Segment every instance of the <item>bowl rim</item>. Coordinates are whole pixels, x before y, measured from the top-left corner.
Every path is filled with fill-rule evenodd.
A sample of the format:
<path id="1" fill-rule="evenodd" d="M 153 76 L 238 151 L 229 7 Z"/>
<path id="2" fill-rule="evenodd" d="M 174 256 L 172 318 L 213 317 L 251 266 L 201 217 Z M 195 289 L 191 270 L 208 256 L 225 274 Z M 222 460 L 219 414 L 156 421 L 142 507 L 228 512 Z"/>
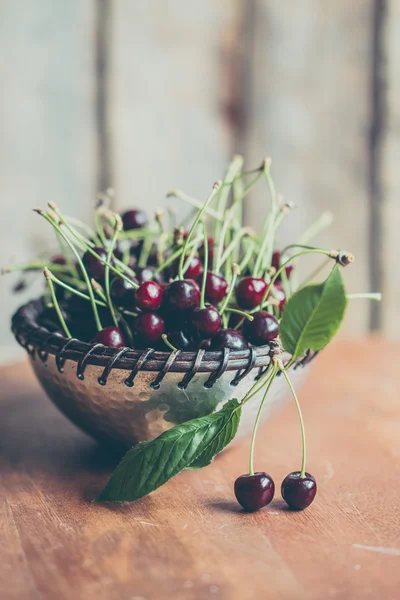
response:
<path id="1" fill-rule="evenodd" d="M 200 350 L 192 352 L 178 350 L 174 351 L 158 351 L 151 348 L 137 350 L 127 347 L 120 349 L 110 348 L 94 342 L 90 343 L 74 338 L 69 339 L 57 332 L 52 332 L 38 324 L 38 319 L 44 308 L 43 297 L 29 301 L 20 307 L 12 317 L 12 331 L 17 341 L 34 360 L 36 354 L 46 365 L 49 354 L 55 356 L 57 368 L 62 373 L 65 362 L 69 360 L 77 363 L 77 377 L 82 379 L 85 368 L 89 365 L 104 367 L 103 376 L 99 377 L 99 382 L 104 382 L 112 369 L 120 369 L 131 372 L 125 381 L 127 385 L 133 384 L 133 380 L 139 371 L 157 372 L 160 381 L 156 381 L 156 386 L 168 372 L 184 373 L 181 388 L 185 388 L 196 373 L 211 373 L 205 387 L 210 387 L 227 371 L 238 371 L 232 382 L 236 386 L 251 370 L 259 368 L 259 378 L 271 362 L 271 352 L 276 344 L 272 343 L 264 346 L 253 346 L 241 351 L 226 349 L 218 351 L 210 351 Z"/>

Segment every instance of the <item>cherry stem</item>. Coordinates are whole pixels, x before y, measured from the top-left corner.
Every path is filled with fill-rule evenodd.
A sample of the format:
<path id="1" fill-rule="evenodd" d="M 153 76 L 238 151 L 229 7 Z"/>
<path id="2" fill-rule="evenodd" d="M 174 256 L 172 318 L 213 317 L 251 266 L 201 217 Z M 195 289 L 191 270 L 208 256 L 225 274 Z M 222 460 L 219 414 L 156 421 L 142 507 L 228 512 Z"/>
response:
<path id="1" fill-rule="evenodd" d="M 102 203 L 100 201 L 100 204 L 96 207 L 95 212 L 95 222 L 97 234 L 103 246 L 106 247 L 107 243 L 106 236 L 105 238 L 104 231 L 103 222 L 102 220 L 104 212 L 104 208 Z"/>
<path id="2" fill-rule="evenodd" d="M 225 223 L 225 212 L 229 194 L 235 178 L 241 175 L 243 164 L 243 157 L 240 155 L 235 155 L 229 165 L 224 179 L 221 185 L 221 190 L 218 203 L 218 212 L 223 218 L 222 222 Z M 221 222 L 215 221 L 214 239 L 220 239 Z"/>
<path id="3" fill-rule="evenodd" d="M 67 338 L 72 338 L 71 334 L 68 328 L 59 305 L 55 292 L 53 281 L 52 282 L 53 277 L 51 272 L 46 267 L 43 272 L 48 284 L 52 300 L 52 302 L 56 312 L 62 328 Z"/>
<path id="4" fill-rule="evenodd" d="M 73 226 L 79 230 L 80 229 L 84 232 L 88 239 L 92 239 L 93 240 L 95 245 L 101 244 L 101 240 L 98 237 L 95 231 L 84 223 L 74 217 L 66 216 L 63 218 L 66 220 Z"/>
<path id="5" fill-rule="evenodd" d="M 181 247 L 168 257 L 163 264 L 159 265 L 155 271 L 154 270 L 153 276 L 161 272 L 178 258 L 180 257 L 183 251 L 183 247 Z M 188 244 L 188 248 L 192 248 L 194 246 L 198 246 L 202 239 L 202 237 L 198 237 L 191 241 L 189 245 Z"/>
<path id="6" fill-rule="evenodd" d="M 246 319 L 250 321 L 254 321 L 254 317 L 248 313 L 239 309 L 234 308 L 230 307 L 226 307 L 224 310 L 227 312 L 229 312 L 241 315 L 242 316 Z"/>
<path id="7" fill-rule="evenodd" d="M 255 240 L 251 239 L 245 254 L 242 261 L 239 263 L 239 267 L 242 273 L 245 269 L 251 260 L 253 256 L 256 245 L 256 244 Z"/>
<path id="8" fill-rule="evenodd" d="M 318 274 L 331 262 L 331 258 L 328 256 L 313 272 L 304 279 L 300 286 L 301 287 L 313 281 Z"/>
<path id="9" fill-rule="evenodd" d="M 80 256 L 78 252 L 73 244 L 61 229 L 59 226 L 49 214 L 40 210 L 36 211 L 50 223 L 62 237 L 69 247 L 74 254 L 86 283 L 94 316 L 96 327 L 100 332 L 103 329 L 100 319 L 95 300 L 92 286 L 87 272 L 84 266 Z"/>
<path id="10" fill-rule="evenodd" d="M 163 333 L 161 337 L 164 342 L 172 351 L 176 351 L 177 349 L 168 339 L 168 337 L 166 333 Z"/>
<path id="11" fill-rule="evenodd" d="M 217 275 L 221 272 L 222 257 L 224 246 L 225 239 L 232 220 L 234 215 L 230 209 L 227 214 L 221 229 L 218 233 L 219 237 L 218 245 L 217 250 L 214 257 L 214 262 L 213 269 Z"/>
<path id="12" fill-rule="evenodd" d="M 118 237 L 119 233 L 122 229 L 122 221 L 119 215 L 115 213 L 115 220 L 114 231 L 111 239 L 109 245 L 107 253 L 107 263 L 108 263 L 105 267 L 104 280 L 105 278 L 105 290 L 107 301 L 108 306 L 115 326 L 118 327 L 118 321 L 115 312 L 111 296 L 110 287 L 110 270 L 109 263 L 111 263 L 113 253 Z"/>
<path id="13" fill-rule="evenodd" d="M 324 211 L 317 220 L 313 223 L 303 232 L 298 240 L 298 244 L 304 244 L 306 243 L 322 231 L 331 225 L 333 221 L 333 214 L 329 211 Z"/>
<path id="14" fill-rule="evenodd" d="M 49 262 L 35 262 L 23 265 L 13 265 L 6 267 L 2 268 L 1 273 L 3 275 L 16 271 L 43 271 L 47 264 L 52 264 L 52 271 L 64 274 L 70 270 L 64 265 L 60 265 Z"/>
<path id="15" fill-rule="evenodd" d="M 317 253 L 323 254 L 328 256 L 330 255 L 330 251 L 322 249 L 309 247 L 311 248 L 303 251 L 293 255 L 280 265 L 280 266 L 272 277 L 268 286 L 267 287 L 260 303 L 256 308 L 251 311 L 251 313 L 257 312 L 260 308 L 266 301 L 274 283 L 285 268 L 285 267 L 295 259 L 308 254 Z"/>
<path id="16" fill-rule="evenodd" d="M 90 296 L 70 286 L 63 281 L 54 276 L 53 272 L 52 275 L 52 280 L 60 287 L 79 297 L 88 301 L 90 301 Z M 95 299 L 95 302 L 98 306 L 107 307 L 106 303 Z"/>
<path id="17" fill-rule="evenodd" d="M 206 209 L 220 189 L 221 185 L 221 181 L 219 180 L 215 182 L 211 193 L 208 198 L 199 211 L 197 215 L 185 241 L 179 263 L 178 273 L 178 277 L 181 281 L 183 278 L 183 268 L 185 256 L 189 243 Z"/>
<path id="18" fill-rule="evenodd" d="M 58 241 L 61 253 L 61 255 L 65 257 L 66 264 L 72 277 L 78 278 L 79 274 L 67 248 L 66 249 L 65 243 L 61 236 L 56 232 L 57 241 Z"/>
<path id="19" fill-rule="evenodd" d="M 347 299 L 367 299 L 377 301 L 381 301 L 382 299 L 382 294 L 380 293 L 354 293 L 352 294 L 347 294 Z"/>
<path id="20" fill-rule="evenodd" d="M 172 190 L 167 193 L 167 198 L 172 196 L 177 198 L 188 203 L 197 209 L 201 209 L 205 205 L 201 201 L 194 198 L 179 190 Z M 223 222 L 224 218 L 221 214 L 212 208 L 208 206 L 205 210 L 205 213 L 217 220 Z"/>
<path id="21" fill-rule="evenodd" d="M 203 253 L 204 251 L 203 260 L 203 273 L 201 289 L 200 304 L 200 309 L 205 309 L 205 301 L 206 287 L 208 271 L 208 261 L 209 257 L 208 238 L 207 232 L 206 225 L 204 220 L 202 220 L 203 234 Z"/>
<path id="22" fill-rule="evenodd" d="M 306 469 L 306 441 L 304 423 L 300 406 L 296 393 L 288 375 L 281 361 L 280 363 L 280 368 L 285 378 L 290 389 L 296 405 L 297 410 L 300 423 L 301 430 L 302 444 L 302 462 L 301 467 L 300 478 L 304 478 Z"/>
<path id="23" fill-rule="evenodd" d="M 235 263 L 233 263 L 232 268 L 232 277 L 228 291 L 220 307 L 220 315 L 222 315 L 226 309 L 232 296 L 234 290 L 236 286 L 236 282 L 239 275 L 240 275 L 240 271 L 239 266 Z"/>
<path id="24" fill-rule="evenodd" d="M 262 411 L 264 404 L 272 385 L 277 373 L 279 364 L 275 363 L 267 385 L 257 413 L 254 425 L 253 430 L 250 447 L 249 460 L 249 474 L 254 476 L 254 453 L 256 436 L 259 424 Z"/>
<path id="25" fill-rule="evenodd" d="M 98 261 L 107 266 L 108 265 L 111 271 L 112 271 L 117 275 L 128 282 L 134 287 L 137 288 L 139 285 L 130 278 L 123 274 L 120 270 L 116 268 L 105 259 L 104 259 L 96 253 L 86 240 L 71 228 L 67 221 L 64 218 L 57 207 L 54 203 L 49 203 L 50 207 L 60 219 L 67 229 L 78 241 L 83 247 L 85 251 L 87 251 L 95 257 Z M 131 272 L 121 261 L 115 261 L 122 267 Z M 64 234 L 64 238 L 67 239 L 65 235 Z M 46 213 L 42 213 L 43 215 Z"/>
<path id="26" fill-rule="evenodd" d="M 262 263 L 270 264 L 272 256 L 274 241 L 274 234 L 275 222 L 279 209 L 275 187 L 270 174 L 270 169 L 271 163 L 270 159 L 265 159 L 263 173 L 267 183 L 270 195 L 271 203 L 271 208 L 267 217 L 263 234 L 264 235 L 254 267 L 254 277 L 258 277 L 260 272 Z"/>
<path id="27" fill-rule="evenodd" d="M 239 244 L 243 238 L 247 236 L 251 238 L 251 234 L 249 228 L 243 228 L 238 230 L 225 250 L 222 255 L 220 262 L 221 267 Z"/>

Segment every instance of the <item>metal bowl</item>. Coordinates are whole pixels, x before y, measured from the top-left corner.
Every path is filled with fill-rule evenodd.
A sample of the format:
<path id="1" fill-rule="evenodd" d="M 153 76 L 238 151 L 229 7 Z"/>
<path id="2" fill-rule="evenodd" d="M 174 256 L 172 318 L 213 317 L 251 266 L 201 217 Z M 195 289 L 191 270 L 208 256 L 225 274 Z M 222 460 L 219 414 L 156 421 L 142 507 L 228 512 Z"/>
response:
<path id="1" fill-rule="evenodd" d="M 195 352 L 158 352 L 151 349 L 140 351 L 127 348 L 120 350 L 105 347 L 99 344 L 89 344 L 73 338 L 68 340 L 59 334 L 50 332 L 37 324 L 44 305 L 40 299 L 21 307 L 13 317 L 12 328 L 17 340 L 27 351 L 37 377 L 51 400 L 72 422 L 99 441 L 127 448 L 138 442 L 154 438 L 175 425 L 215 411 L 231 398 L 241 399 L 269 365 L 271 348 L 267 346 L 251 348 L 245 351 Z M 264 421 L 290 397 L 284 377 L 276 377 L 262 415 Z M 262 396 L 261 392 L 244 407 L 237 439 L 251 431 L 258 406 Z M 301 383 L 307 373 L 305 367 L 311 357 L 293 367 L 292 378 L 296 386 Z"/>

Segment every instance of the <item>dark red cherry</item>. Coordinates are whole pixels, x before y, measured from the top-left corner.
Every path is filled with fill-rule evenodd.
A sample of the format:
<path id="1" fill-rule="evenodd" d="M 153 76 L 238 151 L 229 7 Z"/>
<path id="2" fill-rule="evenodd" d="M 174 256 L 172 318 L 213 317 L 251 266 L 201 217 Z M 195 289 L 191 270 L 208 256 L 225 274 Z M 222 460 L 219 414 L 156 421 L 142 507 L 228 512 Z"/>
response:
<path id="1" fill-rule="evenodd" d="M 148 220 L 146 214 L 141 210 L 137 209 L 133 209 L 125 212 L 121 215 L 122 220 L 124 229 L 126 231 L 143 228 L 148 224 Z"/>
<path id="2" fill-rule="evenodd" d="M 259 346 L 264 345 L 273 340 L 278 336 L 278 326 L 279 328 L 278 320 L 271 314 L 263 310 L 253 314 L 253 321 L 246 319 L 243 325 L 243 333 L 247 340 L 254 345 Z"/>
<path id="3" fill-rule="evenodd" d="M 88 251 L 84 253 L 82 259 L 83 263 L 90 278 L 94 278 L 95 280 L 100 281 L 104 278 L 105 268 L 105 264 Z M 97 254 L 104 260 L 108 259 L 106 251 L 103 247 L 96 247 L 92 250 Z"/>
<path id="4" fill-rule="evenodd" d="M 236 479 L 234 487 L 235 495 L 238 501 L 246 511 L 257 511 L 270 503 L 274 497 L 275 485 L 271 476 L 264 472 L 257 472 L 252 475 L 248 474 L 242 475 Z"/>
<path id="5" fill-rule="evenodd" d="M 277 270 L 280 268 L 282 260 L 281 253 L 280 251 L 274 251 L 272 258 L 272 266 Z M 285 267 L 286 274 L 289 279 L 291 273 L 293 270 L 293 265 L 289 264 Z M 277 282 L 281 279 L 281 275 L 280 274 L 277 278 Z M 287 258 L 283 257 L 283 262 L 286 262 Z"/>
<path id="6" fill-rule="evenodd" d="M 135 300 L 136 306 L 140 309 L 144 311 L 148 311 L 152 312 L 157 311 L 161 304 L 163 296 L 163 290 L 160 285 L 153 281 L 145 281 L 136 289 L 135 296 Z"/>
<path id="7" fill-rule="evenodd" d="M 153 280 L 159 284 L 163 283 L 162 282 L 162 277 L 160 273 L 154 274 L 156 269 L 152 266 L 147 266 L 143 267 L 138 267 L 134 269 L 139 282 L 140 283 L 147 281 Z"/>
<path id="8" fill-rule="evenodd" d="M 281 489 L 282 497 L 291 509 L 296 510 L 302 510 L 308 507 L 313 501 L 316 495 L 317 489 L 316 479 L 306 471 L 304 479 L 300 477 L 301 472 L 297 471 L 298 472 L 293 472 L 286 476 L 282 483 Z"/>
<path id="9" fill-rule="evenodd" d="M 252 309 L 257 307 L 261 302 L 268 286 L 267 282 L 263 279 L 247 276 L 240 280 L 236 288 L 236 299 L 239 306 L 244 309 Z"/>
<path id="10" fill-rule="evenodd" d="M 168 341 L 176 348 L 185 351 L 195 350 L 195 344 L 189 331 L 183 330 L 178 330 L 176 331 L 171 331 L 168 335 Z"/>
<path id="11" fill-rule="evenodd" d="M 280 281 L 276 281 L 274 284 L 274 288 L 273 295 L 275 299 L 279 301 L 279 310 L 282 311 L 286 303 L 286 296 L 281 283 Z"/>
<path id="12" fill-rule="evenodd" d="M 171 282 L 164 291 L 163 309 L 170 313 L 187 313 L 188 311 L 192 311 L 199 306 L 200 298 L 200 290 L 195 281 L 183 279 Z"/>
<path id="13" fill-rule="evenodd" d="M 123 333 L 120 329 L 114 326 L 110 326 L 103 329 L 97 333 L 94 339 L 95 342 L 103 344 L 105 346 L 116 348 L 122 348 L 126 345 Z"/>
<path id="14" fill-rule="evenodd" d="M 210 265 L 213 264 L 214 257 L 215 253 L 216 245 L 215 241 L 213 237 L 208 237 L 208 261 Z M 204 259 L 204 244 L 202 244 L 199 249 L 199 253 L 202 259 L 203 257 Z M 226 249 L 226 247 L 224 244 L 223 248 Z"/>
<path id="15" fill-rule="evenodd" d="M 152 312 L 147 312 L 138 315 L 134 320 L 134 332 L 138 337 L 138 343 L 150 345 L 155 344 L 161 337 L 165 330 L 164 320 L 159 314 Z"/>
<path id="16" fill-rule="evenodd" d="M 216 305 L 222 301 L 225 297 L 228 290 L 228 283 L 224 277 L 215 274 L 208 270 L 206 278 L 206 288 L 205 297 L 206 301 L 212 304 Z M 202 279 L 203 275 L 199 275 L 196 279 L 197 282 L 201 287 L 202 283 Z"/>
<path id="17" fill-rule="evenodd" d="M 245 319 L 242 315 L 235 313 L 231 312 L 229 316 L 228 324 L 229 328 L 235 329 L 241 322 L 243 326 L 244 319 Z"/>
<path id="18" fill-rule="evenodd" d="M 204 309 L 197 308 L 193 311 L 192 316 L 192 323 L 197 329 L 202 337 L 208 338 L 213 336 L 221 327 L 222 321 L 220 314 L 216 308 L 210 305 L 205 307 Z"/>
<path id="19" fill-rule="evenodd" d="M 248 344 L 242 333 L 233 329 L 221 329 L 212 337 L 211 348 L 213 350 L 220 350 L 224 348 L 228 348 L 232 350 L 244 350 L 248 348 Z"/>
<path id="20" fill-rule="evenodd" d="M 203 339 L 198 346 L 200 349 L 209 350 L 211 349 L 212 339 L 213 338 L 209 338 L 207 339 Z"/>
<path id="21" fill-rule="evenodd" d="M 135 286 L 131 283 L 124 279 L 116 275 L 112 280 L 110 290 L 112 299 L 116 305 L 128 309 L 134 307 L 135 303 Z"/>
<path id="22" fill-rule="evenodd" d="M 56 255 L 51 258 L 51 262 L 52 264 L 61 265 L 66 265 L 66 260 L 64 256 L 62 255 Z"/>
<path id="23" fill-rule="evenodd" d="M 187 279 L 191 279 L 195 280 L 197 276 L 201 274 L 203 270 L 202 263 L 198 256 L 194 256 L 190 264 L 185 273 L 185 278 Z"/>

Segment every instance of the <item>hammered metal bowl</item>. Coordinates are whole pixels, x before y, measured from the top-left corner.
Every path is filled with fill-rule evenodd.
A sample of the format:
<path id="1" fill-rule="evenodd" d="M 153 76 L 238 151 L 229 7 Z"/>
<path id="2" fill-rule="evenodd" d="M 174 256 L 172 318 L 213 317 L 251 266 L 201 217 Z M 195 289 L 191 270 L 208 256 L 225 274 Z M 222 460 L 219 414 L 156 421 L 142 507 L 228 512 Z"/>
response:
<path id="1" fill-rule="evenodd" d="M 129 349 L 118 350 L 97 344 L 89 344 L 74 338 L 68 340 L 59 334 L 50 332 L 36 323 L 44 306 L 40 299 L 21 307 L 13 317 L 12 328 L 17 340 L 27 351 L 37 377 L 51 400 L 72 422 L 99 441 L 126 448 L 138 442 L 154 438 L 175 425 L 215 411 L 231 398 L 241 399 L 269 365 L 271 358 L 269 345 L 244 351 L 196 352 L 158 352 L 151 349 L 140 351 Z M 276 377 L 261 418 L 265 420 L 290 397 L 284 377 Z M 251 432 L 262 392 L 244 407 L 237 439 Z M 306 373 L 307 360 L 293 367 L 292 378 L 296 386 L 301 383 Z"/>

